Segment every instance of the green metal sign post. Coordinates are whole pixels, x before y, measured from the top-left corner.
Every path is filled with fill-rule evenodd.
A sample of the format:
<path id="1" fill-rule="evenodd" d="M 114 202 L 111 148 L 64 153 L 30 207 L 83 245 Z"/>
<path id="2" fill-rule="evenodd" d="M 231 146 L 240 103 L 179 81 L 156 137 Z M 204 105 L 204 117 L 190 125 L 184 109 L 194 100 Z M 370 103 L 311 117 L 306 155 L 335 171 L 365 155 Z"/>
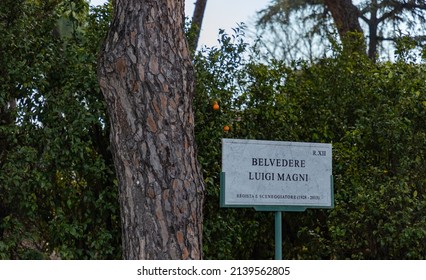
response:
<path id="1" fill-rule="evenodd" d="M 282 260 L 282 213 L 281 211 L 277 211 L 276 213 L 275 211 L 275 260 Z"/>

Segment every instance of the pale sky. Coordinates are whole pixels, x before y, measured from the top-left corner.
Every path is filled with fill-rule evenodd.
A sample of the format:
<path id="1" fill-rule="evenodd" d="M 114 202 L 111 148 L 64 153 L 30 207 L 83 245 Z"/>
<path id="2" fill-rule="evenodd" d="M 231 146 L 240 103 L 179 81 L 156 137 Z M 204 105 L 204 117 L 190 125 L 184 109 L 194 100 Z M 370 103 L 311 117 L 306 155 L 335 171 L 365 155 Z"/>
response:
<path id="1" fill-rule="evenodd" d="M 203 24 L 199 43 L 200 47 L 204 45 L 211 46 L 217 45 L 218 33 L 219 29 L 225 29 L 228 34 L 232 34 L 232 28 L 237 27 L 237 23 L 243 22 L 252 26 L 256 12 L 266 7 L 271 0 L 207 0 L 207 4 L 204 16 Z M 186 16 L 191 18 L 196 0 L 185 0 L 186 6 Z M 91 5 L 98 5 L 107 1 L 105 0 L 91 0 Z"/>

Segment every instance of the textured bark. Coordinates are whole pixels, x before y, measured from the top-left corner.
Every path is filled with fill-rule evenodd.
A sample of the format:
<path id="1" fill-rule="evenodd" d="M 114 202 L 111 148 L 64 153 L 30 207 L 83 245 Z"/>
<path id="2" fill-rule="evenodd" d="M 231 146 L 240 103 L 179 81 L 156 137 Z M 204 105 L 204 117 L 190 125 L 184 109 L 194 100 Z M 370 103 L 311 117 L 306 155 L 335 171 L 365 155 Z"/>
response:
<path id="1" fill-rule="evenodd" d="M 194 51 L 197 49 L 199 39 L 201 31 L 202 24 L 204 16 L 205 8 L 206 8 L 207 0 L 197 0 L 195 4 L 191 25 L 191 31 L 195 33 L 192 36 L 190 43 L 190 49 Z"/>
<path id="2" fill-rule="evenodd" d="M 108 106 L 108 111 L 111 121 L 111 140 L 115 167 L 118 175 L 123 238 L 124 259 L 200 259 L 202 255 L 202 208 L 204 188 L 201 172 L 196 157 L 194 134 L 194 123 L 192 107 L 194 75 L 187 44 L 184 34 L 184 0 L 116 0 L 114 11 L 114 18 L 99 61 L 99 82 Z"/>
<path id="3" fill-rule="evenodd" d="M 363 34 L 359 37 L 364 39 L 364 34 L 359 22 L 360 11 L 354 4 L 353 6 L 352 0 L 324 0 L 325 5 L 331 13 L 336 26 L 340 37 L 344 45 L 344 47 L 349 48 L 353 51 L 366 52 L 366 48 L 364 44 L 353 44 L 354 42 L 352 39 L 353 34 L 356 33 Z"/>
<path id="4" fill-rule="evenodd" d="M 349 32 L 354 32 L 363 33 L 363 30 L 362 30 L 358 20 L 359 16 L 359 11 L 357 7 L 353 5 L 352 0 L 325 0 L 324 2 L 331 13 L 337 28 L 340 36 L 345 36 Z"/>

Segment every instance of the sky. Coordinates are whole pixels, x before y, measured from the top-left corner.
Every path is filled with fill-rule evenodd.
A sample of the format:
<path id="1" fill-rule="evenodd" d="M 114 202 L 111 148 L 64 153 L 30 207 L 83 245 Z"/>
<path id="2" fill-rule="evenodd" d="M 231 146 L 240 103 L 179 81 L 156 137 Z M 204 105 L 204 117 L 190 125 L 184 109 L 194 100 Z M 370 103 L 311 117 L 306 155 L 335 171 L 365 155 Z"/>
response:
<path id="1" fill-rule="evenodd" d="M 207 0 L 207 4 L 206 8 L 199 42 L 199 46 L 216 46 L 217 44 L 218 33 L 219 29 L 224 29 L 228 34 L 232 34 L 232 28 L 237 27 L 237 23 L 245 22 L 248 26 L 253 25 L 256 12 L 268 6 L 270 0 Z M 191 18 L 196 0 L 185 0 L 186 6 L 185 12 L 187 17 Z M 105 0 L 91 0 L 91 5 L 98 5 L 107 1 Z"/>

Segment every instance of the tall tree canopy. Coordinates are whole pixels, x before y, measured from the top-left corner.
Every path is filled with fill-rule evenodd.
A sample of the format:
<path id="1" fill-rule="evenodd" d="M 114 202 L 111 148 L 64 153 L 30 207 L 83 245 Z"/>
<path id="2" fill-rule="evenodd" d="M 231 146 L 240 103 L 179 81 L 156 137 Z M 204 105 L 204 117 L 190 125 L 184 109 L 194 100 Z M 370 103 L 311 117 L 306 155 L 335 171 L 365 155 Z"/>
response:
<path id="1" fill-rule="evenodd" d="M 335 29 L 342 39 L 348 31 L 357 32 L 364 36 L 367 43 L 365 51 L 371 59 L 375 59 L 379 54 L 385 56 L 389 46 L 388 42 L 394 42 L 403 35 L 410 37 L 420 44 L 424 44 L 426 32 L 425 26 L 426 16 L 426 4 L 421 0 L 361 0 L 357 1 L 347 0 L 342 1 L 328 0 L 295 0 L 273 0 L 269 6 L 259 13 L 260 34 L 265 34 L 265 44 L 273 55 L 283 56 L 285 52 L 292 58 L 301 55 L 297 48 L 315 52 L 313 56 L 321 55 L 318 51 L 318 46 L 322 46 L 323 53 L 327 48 L 328 41 L 324 38 L 331 35 Z M 307 46 L 316 45 L 316 50 L 307 48 Z M 273 35 L 267 36 L 268 33 Z"/>

